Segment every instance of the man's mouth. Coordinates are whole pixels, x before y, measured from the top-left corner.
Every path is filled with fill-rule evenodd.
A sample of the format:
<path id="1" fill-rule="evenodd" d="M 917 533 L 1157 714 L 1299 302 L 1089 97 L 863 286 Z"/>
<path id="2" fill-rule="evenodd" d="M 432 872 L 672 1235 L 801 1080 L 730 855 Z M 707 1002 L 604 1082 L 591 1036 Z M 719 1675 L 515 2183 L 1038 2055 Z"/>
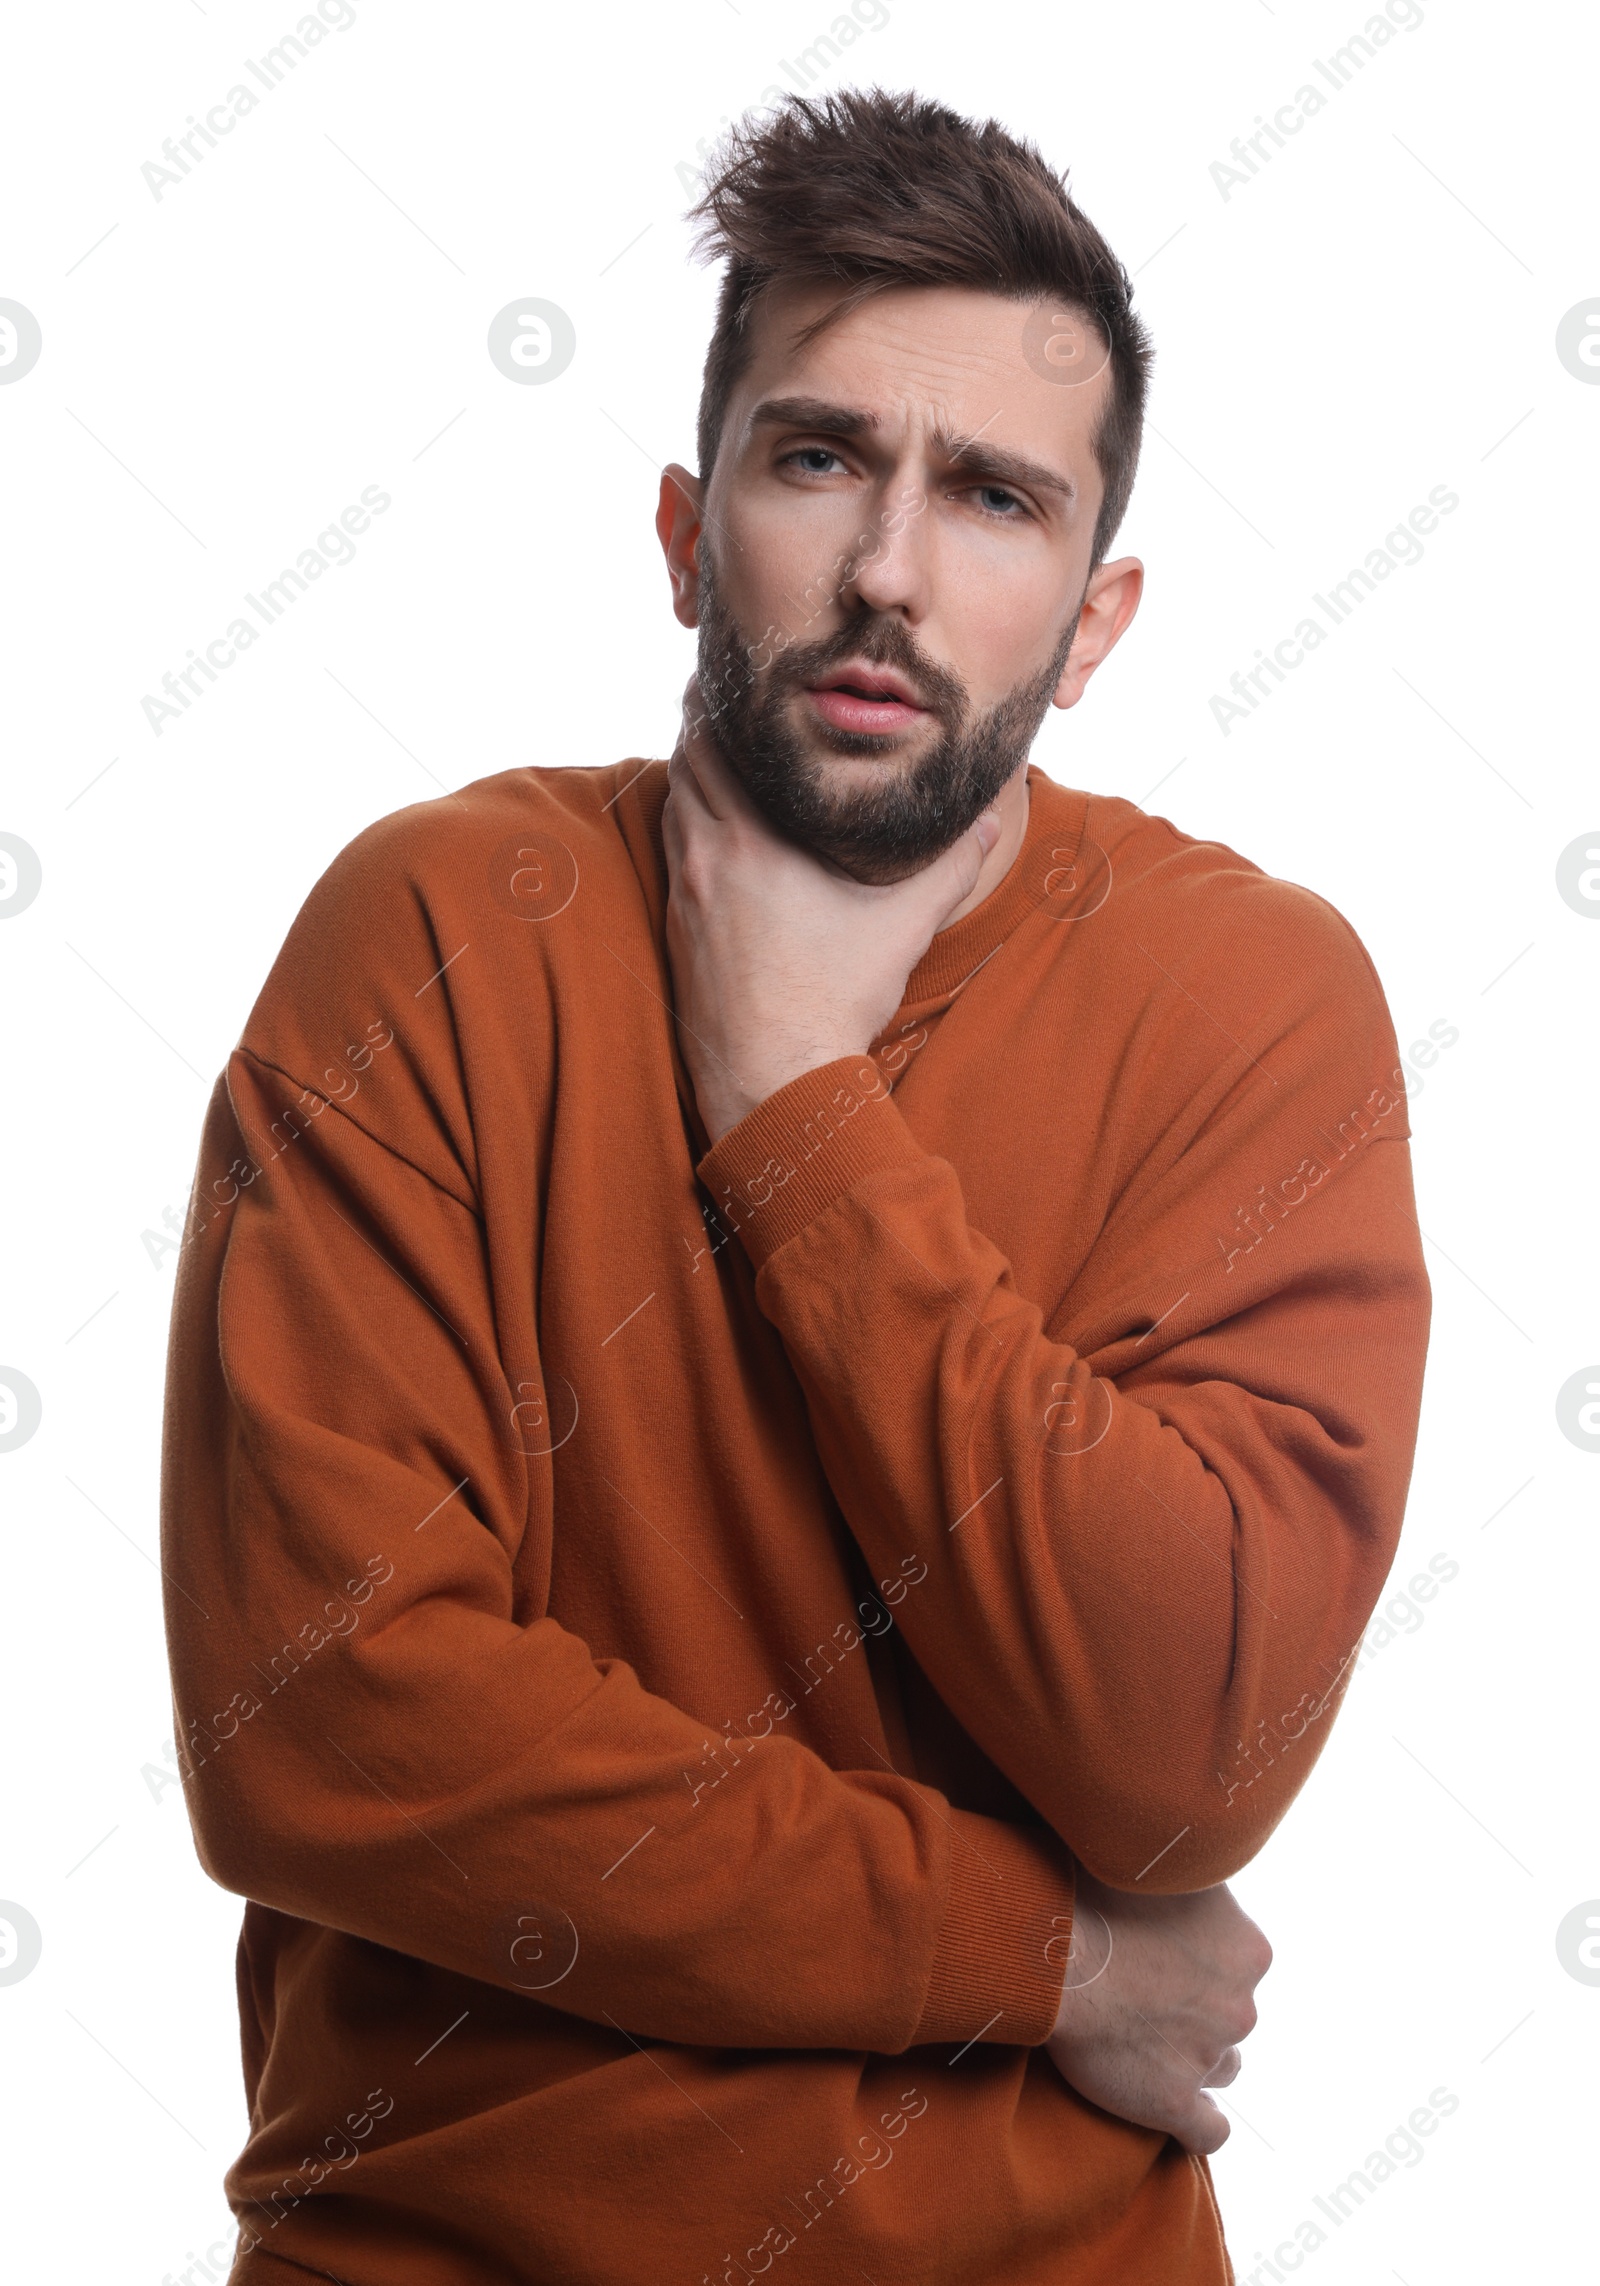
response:
<path id="1" fill-rule="evenodd" d="M 861 663 L 840 667 L 809 688 L 807 696 L 819 715 L 834 728 L 846 731 L 887 733 L 901 730 L 922 719 L 928 710 L 921 706 L 906 679 L 894 671 Z"/>

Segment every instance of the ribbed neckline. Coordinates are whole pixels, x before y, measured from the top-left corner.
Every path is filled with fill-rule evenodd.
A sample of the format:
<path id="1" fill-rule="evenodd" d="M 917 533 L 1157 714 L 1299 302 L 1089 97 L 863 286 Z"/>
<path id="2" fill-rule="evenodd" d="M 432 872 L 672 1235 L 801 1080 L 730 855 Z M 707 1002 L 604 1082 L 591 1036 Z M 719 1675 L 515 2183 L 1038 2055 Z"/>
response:
<path id="1" fill-rule="evenodd" d="M 1026 767 L 1030 811 L 1023 844 L 1006 875 L 976 908 L 936 935 L 908 977 L 901 1008 L 921 1007 L 950 997 L 997 950 L 1027 913 L 1038 908 L 1049 894 L 1052 873 L 1075 855 L 1087 813 L 1087 794 L 1061 786 L 1030 762 Z M 663 910 L 666 896 L 666 866 L 661 820 L 669 784 L 667 763 L 630 758 L 618 765 L 617 777 L 626 789 L 620 801 L 636 803 L 658 868 L 658 892 Z"/>

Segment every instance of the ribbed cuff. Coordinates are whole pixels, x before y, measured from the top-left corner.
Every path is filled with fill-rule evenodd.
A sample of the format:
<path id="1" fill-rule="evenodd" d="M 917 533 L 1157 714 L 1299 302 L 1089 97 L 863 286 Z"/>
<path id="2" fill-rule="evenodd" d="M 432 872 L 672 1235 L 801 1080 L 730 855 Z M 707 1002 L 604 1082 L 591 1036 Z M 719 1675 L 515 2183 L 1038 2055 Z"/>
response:
<path id="1" fill-rule="evenodd" d="M 714 1199 L 720 1218 L 737 1231 L 756 1268 L 871 1172 L 927 1157 L 891 1099 L 882 1070 L 869 1056 L 840 1058 L 804 1073 L 782 1086 L 721 1136 L 697 1165 L 697 1175 Z"/>
<path id="2" fill-rule="evenodd" d="M 1075 1863 L 1062 1844 L 1050 1833 L 956 1810 L 949 1813 L 954 1828 L 949 1895 L 924 2007 L 910 2044 L 977 2042 L 1039 2046 L 1052 2032 L 1059 2010 L 1075 1908 Z"/>

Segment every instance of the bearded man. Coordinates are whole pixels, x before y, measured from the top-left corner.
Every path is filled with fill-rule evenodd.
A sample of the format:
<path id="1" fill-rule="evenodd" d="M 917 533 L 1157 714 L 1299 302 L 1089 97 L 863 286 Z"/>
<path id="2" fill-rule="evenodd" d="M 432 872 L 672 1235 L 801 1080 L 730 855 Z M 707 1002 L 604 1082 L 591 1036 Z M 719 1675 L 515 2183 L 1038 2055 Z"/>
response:
<path id="1" fill-rule="evenodd" d="M 1331 904 L 1123 799 L 1057 784 L 1027 759 L 1047 708 L 1074 706 L 1135 615 L 1143 566 L 1109 552 L 1132 486 L 1151 353 L 1121 265 L 1034 147 L 917 97 L 857 93 L 789 104 L 732 136 L 696 213 L 725 271 L 700 408 L 697 465 L 664 472 L 657 518 L 677 616 L 699 639 L 677 752 L 587 769 L 548 756 L 382 818 L 339 852 L 298 915 L 210 1102 L 175 1300 L 162 1480 L 168 1635 L 188 1801 L 205 1870 L 245 1899 L 237 1982 L 252 2131 L 225 2184 L 241 2225 L 235 2286 L 332 2276 L 356 2286 L 903 2280 L 922 2286 L 1221 2286 L 1233 2277 L 1208 2172 L 1269 1947 L 1225 1886 L 1270 1835 L 1321 1751 L 1402 1525 L 1429 1319 L 1396 1041 L 1371 960 Z"/>

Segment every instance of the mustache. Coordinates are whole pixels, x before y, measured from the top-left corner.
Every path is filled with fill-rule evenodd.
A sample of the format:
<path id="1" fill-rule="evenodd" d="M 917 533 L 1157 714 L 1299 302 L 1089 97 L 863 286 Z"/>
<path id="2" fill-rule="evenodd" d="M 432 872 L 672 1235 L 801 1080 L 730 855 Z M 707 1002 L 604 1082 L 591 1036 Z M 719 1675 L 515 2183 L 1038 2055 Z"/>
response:
<path id="1" fill-rule="evenodd" d="M 789 645 L 767 668 L 768 693 L 784 692 L 813 685 L 833 668 L 854 660 L 895 669 L 906 677 L 918 703 L 950 725 L 960 724 L 967 711 L 967 690 L 961 679 L 926 656 L 899 618 L 877 613 L 847 623 L 830 634 L 806 645 Z"/>

